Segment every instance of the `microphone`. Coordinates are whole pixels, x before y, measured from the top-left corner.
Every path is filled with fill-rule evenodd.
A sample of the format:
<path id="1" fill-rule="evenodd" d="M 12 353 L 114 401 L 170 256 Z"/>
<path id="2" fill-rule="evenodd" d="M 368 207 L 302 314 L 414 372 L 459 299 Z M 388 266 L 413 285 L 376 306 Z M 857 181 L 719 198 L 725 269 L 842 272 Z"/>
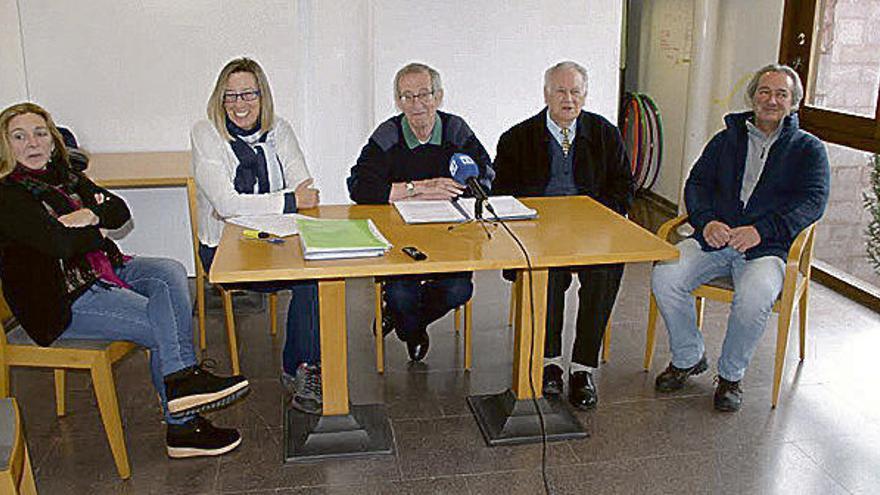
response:
<path id="1" fill-rule="evenodd" d="M 484 203 L 489 211 L 494 214 L 493 208 L 488 201 L 488 195 L 482 187 L 477 179 L 479 176 L 479 169 L 475 162 L 469 155 L 461 153 L 454 153 L 450 159 L 449 165 L 451 175 L 456 182 L 467 185 L 471 193 L 475 199 L 474 212 L 476 219 L 482 219 L 482 211 Z"/>
<path id="2" fill-rule="evenodd" d="M 479 201 L 488 201 L 488 195 L 482 187 L 477 179 L 479 176 L 479 169 L 475 162 L 469 155 L 461 153 L 454 153 L 450 159 L 449 165 L 451 174 L 453 179 L 461 184 L 467 185 L 472 195 Z"/>

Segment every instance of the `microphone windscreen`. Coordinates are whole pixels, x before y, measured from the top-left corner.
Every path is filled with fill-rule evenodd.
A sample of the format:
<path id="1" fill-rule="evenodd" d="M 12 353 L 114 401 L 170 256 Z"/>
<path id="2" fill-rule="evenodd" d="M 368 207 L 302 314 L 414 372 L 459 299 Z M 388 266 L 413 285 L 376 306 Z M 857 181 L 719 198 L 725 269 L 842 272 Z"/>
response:
<path id="1" fill-rule="evenodd" d="M 468 178 L 475 177 L 479 177 L 479 169 L 476 163 L 469 155 L 461 153 L 455 153 L 450 159 L 449 165 L 450 169 L 450 173 L 453 179 L 461 184 L 466 184 Z"/>

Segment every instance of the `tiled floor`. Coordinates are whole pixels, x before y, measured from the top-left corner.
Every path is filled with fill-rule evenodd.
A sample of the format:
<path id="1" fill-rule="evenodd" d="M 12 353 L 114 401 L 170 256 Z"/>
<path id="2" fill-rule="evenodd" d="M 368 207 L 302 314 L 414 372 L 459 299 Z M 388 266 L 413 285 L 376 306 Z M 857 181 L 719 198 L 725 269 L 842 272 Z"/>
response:
<path id="1" fill-rule="evenodd" d="M 424 363 L 408 364 L 405 347 L 389 335 L 385 376 L 376 374 L 369 326 L 372 319 L 372 285 L 365 279 L 348 283 L 348 307 L 351 398 L 354 403 L 385 402 L 397 445 L 393 456 L 284 465 L 281 461 L 282 389 L 277 379 L 282 338 L 270 338 L 265 311 L 241 310 L 238 315 L 242 365 L 253 386 L 248 399 L 210 417 L 216 423 L 241 427 L 245 441 L 238 450 L 218 459 L 168 460 L 164 453 L 164 434 L 142 353 L 133 354 L 115 368 L 133 475 L 126 483 L 117 477 L 86 374 L 75 373 L 69 380 L 68 417 L 57 419 L 54 414 L 51 371 L 17 370 L 13 372 L 14 392 L 21 403 L 41 494 L 140 493 L 370 494 L 401 493 L 530 494 L 541 492 L 541 445 L 490 448 L 485 445 L 464 400 L 468 394 L 500 391 L 510 385 L 513 334 L 506 327 L 509 288 L 496 271 L 476 274 L 474 371 L 462 372 L 462 339 L 454 334 L 450 316 L 431 326 L 431 349 Z M 712 372 L 698 377 L 680 393 L 660 397 L 653 391 L 653 378 L 669 361 L 662 326 L 652 371 L 642 372 L 649 265 L 628 266 L 614 315 L 611 359 L 597 374 L 600 402 L 596 412 L 576 413 L 591 435 L 588 439 L 548 445 L 548 478 L 554 493 L 778 493 L 817 494 L 880 493 L 880 398 L 876 385 L 876 356 L 880 346 L 880 316 L 817 285 L 813 285 L 806 361 L 798 364 L 796 332 L 791 337 L 780 405 L 772 411 L 770 401 L 776 321 L 773 317 L 745 381 L 745 406 L 738 414 L 716 414 L 711 407 Z M 209 354 L 222 370 L 229 370 L 220 311 L 209 314 Z M 716 358 L 725 326 L 726 306 L 708 304 L 706 332 L 710 357 Z M 575 290 L 569 290 L 569 307 L 574 307 Z M 573 313 L 565 331 L 570 340 Z"/>

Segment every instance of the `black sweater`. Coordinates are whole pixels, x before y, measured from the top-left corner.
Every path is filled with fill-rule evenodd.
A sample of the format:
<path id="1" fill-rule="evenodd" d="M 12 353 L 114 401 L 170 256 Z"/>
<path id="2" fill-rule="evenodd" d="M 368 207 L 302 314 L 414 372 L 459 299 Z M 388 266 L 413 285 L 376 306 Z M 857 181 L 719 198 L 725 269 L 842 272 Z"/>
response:
<path id="1" fill-rule="evenodd" d="M 623 142 L 616 127 L 599 115 L 582 111 L 578 118 L 574 144 L 573 171 L 575 184 L 580 195 L 588 195 L 621 214 L 626 214 L 633 200 L 633 181 Z M 538 114 L 516 125 L 504 133 L 499 140 L 494 166 L 497 175 L 494 183 L 493 195 L 543 196 L 550 177 L 550 164 L 549 143 L 552 137 L 546 127 L 546 108 Z"/>
<path id="2" fill-rule="evenodd" d="M 40 345 L 48 346 L 66 329 L 71 317 L 71 304 L 80 294 L 68 294 L 62 265 L 95 250 L 117 251 L 115 244 L 101 234 L 99 228 L 114 229 L 121 227 L 130 217 L 128 207 L 122 199 L 99 187 L 79 172 L 70 172 L 74 190 L 82 200 L 84 207 L 92 210 L 100 219 L 98 226 L 67 228 L 48 212 L 45 206 L 24 187 L 5 178 L 0 181 L 0 279 L 5 297 L 13 313 L 26 332 Z M 103 194 L 106 201 L 97 205 L 94 197 L 97 192 Z M 50 167 L 59 166 L 51 162 Z"/>
<path id="3" fill-rule="evenodd" d="M 490 190 L 494 175 L 490 157 L 471 129 L 461 117 L 443 112 L 437 112 L 442 124 L 442 141 L 440 145 L 424 144 L 410 150 L 402 134 L 402 113 L 379 125 L 363 148 L 357 162 L 352 168 L 347 183 L 351 199 L 360 204 L 388 203 L 392 183 L 451 176 L 448 163 L 454 153 L 463 153 L 468 155 L 477 163 L 480 173 L 479 181 L 486 191 Z"/>

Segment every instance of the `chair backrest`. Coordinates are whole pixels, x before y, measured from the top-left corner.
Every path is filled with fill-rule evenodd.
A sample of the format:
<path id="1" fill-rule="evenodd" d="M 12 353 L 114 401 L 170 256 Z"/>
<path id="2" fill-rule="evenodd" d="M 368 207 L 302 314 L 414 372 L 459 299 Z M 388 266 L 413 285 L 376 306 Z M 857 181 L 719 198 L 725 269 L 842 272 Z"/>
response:
<path id="1" fill-rule="evenodd" d="M 789 262 L 797 261 L 798 270 L 803 277 L 809 279 L 811 273 L 812 255 L 813 257 L 815 234 L 815 223 L 808 226 L 799 233 L 792 245 L 789 251 Z"/>

